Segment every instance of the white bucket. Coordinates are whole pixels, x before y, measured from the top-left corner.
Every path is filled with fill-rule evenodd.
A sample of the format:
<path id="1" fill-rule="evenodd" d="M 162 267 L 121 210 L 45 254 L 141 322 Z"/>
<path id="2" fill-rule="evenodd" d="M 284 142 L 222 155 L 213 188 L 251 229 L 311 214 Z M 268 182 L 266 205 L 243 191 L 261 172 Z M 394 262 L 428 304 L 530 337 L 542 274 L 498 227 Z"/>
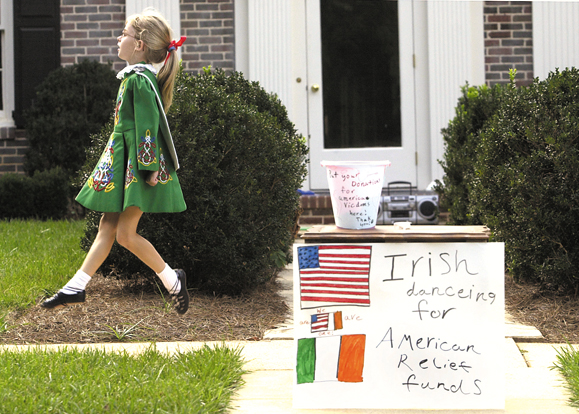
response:
<path id="1" fill-rule="evenodd" d="M 370 229 L 376 226 L 378 210 L 381 199 L 381 195 L 385 170 L 390 165 L 390 161 L 322 161 L 321 165 L 327 168 L 327 175 L 335 222 L 338 227 L 346 229 Z"/>

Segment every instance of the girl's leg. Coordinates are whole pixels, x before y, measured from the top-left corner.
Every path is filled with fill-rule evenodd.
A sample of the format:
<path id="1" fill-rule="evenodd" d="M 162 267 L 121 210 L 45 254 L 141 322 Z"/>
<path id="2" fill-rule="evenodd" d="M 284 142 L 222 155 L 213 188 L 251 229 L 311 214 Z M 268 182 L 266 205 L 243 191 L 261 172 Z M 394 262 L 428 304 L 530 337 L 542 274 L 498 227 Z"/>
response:
<path id="1" fill-rule="evenodd" d="M 161 273 L 165 267 L 164 261 L 151 243 L 137 233 L 137 227 L 140 219 L 143 213 L 138 207 L 128 207 L 125 211 L 121 213 L 118 222 L 116 238 L 118 243 L 133 253 L 156 273 Z"/>
<path id="2" fill-rule="evenodd" d="M 119 213 L 104 213 L 101 218 L 97 235 L 81 267 L 69 282 L 55 295 L 41 304 L 42 307 L 49 309 L 75 304 L 81 303 L 85 301 L 85 288 L 91 278 L 109 254 L 115 239 L 119 217 Z"/>
<path id="3" fill-rule="evenodd" d="M 174 299 L 177 312 L 182 314 L 187 311 L 189 303 L 189 298 L 187 290 L 185 272 L 182 270 L 173 270 L 167 265 L 150 242 L 137 233 L 137 227 L 140 219 L 143 213 L 138 207 L 128 207 L 125 211 L 120 214 L 117 230 L 117 242 L 137 256 L 142 261 L 154 271 L 161 279 L 164 285 Z"/>
<path id="4" fill-rule="evenodd" d="M 104 213 L 101 218 L 98 233 L 80 269 L 81 270 L 92 277 L 107 257 L 115 241 L 120 213 Z"/>
<path id="5" fill-rule="evenodd" d="M 61 290 L 65 294 L 71 295 L 85 290 L 86 286 L 94 274 L 102 264 L 110 252 L 115 239 L 119 217 L 119 213 L 104 213 L 101 218 L 97 235 L 80 269 L 75 275 Z"/>

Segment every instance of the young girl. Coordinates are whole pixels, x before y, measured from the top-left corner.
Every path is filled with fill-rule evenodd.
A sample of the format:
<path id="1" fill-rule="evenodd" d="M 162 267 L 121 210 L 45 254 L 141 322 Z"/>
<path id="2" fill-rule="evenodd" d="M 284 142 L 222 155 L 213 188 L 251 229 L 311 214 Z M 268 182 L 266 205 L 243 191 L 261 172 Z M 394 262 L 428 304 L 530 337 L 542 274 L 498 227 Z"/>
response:
<path id="1" fill-rule="evenodd" d="M 129 64 L 116 76 L 122 80 L 117 97 L 114 118 L 114 129 L 98 164 L 75 200 L 87 208 L 103 212 L 98 233 L 81 267 L 71 280 L 56 294 L 42 303 L 42 307 L 49 309 L 85 302 L 85 287 L 110 252 L 115 239 L 157 273 L 173 299 L 176 311 L 182 315 L 188 310 L 189 302 L 185 271 L 174 270 L 166 264 L 154 247 L 136 232 L 142 212 L 180 212 L 186 210 L 186 206 L 175 170 L 180 168 L 165 114 L 172 102 L 174 81 L 178 68 L 178 60 L 175 52 L 185 39 L 181 38 L 179 42 L 172 41 L 171 30 L 166 20 L 155 11 L 147 10 L 141 14 L 129 17 L 122 33 L 118 38 L 118 56 Z M 152 63 L 163 64 L 157 75 Z"/>

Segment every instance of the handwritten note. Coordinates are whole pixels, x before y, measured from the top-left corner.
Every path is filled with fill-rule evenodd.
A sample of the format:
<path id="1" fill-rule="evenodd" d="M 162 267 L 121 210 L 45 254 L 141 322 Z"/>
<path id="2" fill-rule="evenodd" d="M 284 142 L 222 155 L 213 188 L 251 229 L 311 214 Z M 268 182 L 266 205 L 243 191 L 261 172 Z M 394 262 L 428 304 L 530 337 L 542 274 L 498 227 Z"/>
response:
<path id="1" fill-rule="evenodd" d="M 504 322 L 504 245 L 500 243 L 373 243 L 367 244 L 346 244 L 294 245 L 294 310 L 296 353 L 296 364 L 294 388 L 294 408 L 462 409 L 504 409 L 504 370 L 503 366 Z"/>

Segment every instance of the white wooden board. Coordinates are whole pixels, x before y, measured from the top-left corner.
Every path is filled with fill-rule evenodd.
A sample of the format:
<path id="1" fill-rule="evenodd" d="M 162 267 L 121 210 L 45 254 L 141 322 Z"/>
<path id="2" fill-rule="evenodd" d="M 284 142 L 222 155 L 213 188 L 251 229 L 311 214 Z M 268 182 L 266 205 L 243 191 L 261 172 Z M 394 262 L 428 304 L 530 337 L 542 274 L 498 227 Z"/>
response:
<path id="1" fill-rule="evenodd" d="M 296 367 L 294 378 L 294 408 L 381 408 L 404 409 L 504 409 L 504 245 L 500 243 L 372 243 L 368 244 L 294 244 L 294 306 Z"/>

